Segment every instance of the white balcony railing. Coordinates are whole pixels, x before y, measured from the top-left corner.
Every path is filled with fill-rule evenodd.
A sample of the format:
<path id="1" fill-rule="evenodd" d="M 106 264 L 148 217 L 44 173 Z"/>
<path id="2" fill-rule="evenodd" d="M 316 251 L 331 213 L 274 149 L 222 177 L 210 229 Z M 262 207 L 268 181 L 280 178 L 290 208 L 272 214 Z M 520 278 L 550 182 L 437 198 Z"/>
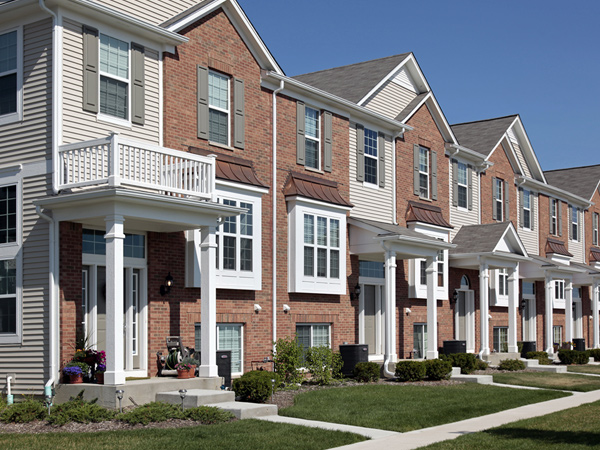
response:
<path id="1" fill-rule="evenodd" d="M 75 188 L 104 185 L 113 186 L 130 186 L 172 195 L 196 197 L 196 198 L 212 200 L 215 187 L 215 158 L 211 156 L 201 156 L 157 146 L 122 137 L 115 133 L 108 137 L 72 144 L 60 146 L 58 164 L 58 189 Z"/>

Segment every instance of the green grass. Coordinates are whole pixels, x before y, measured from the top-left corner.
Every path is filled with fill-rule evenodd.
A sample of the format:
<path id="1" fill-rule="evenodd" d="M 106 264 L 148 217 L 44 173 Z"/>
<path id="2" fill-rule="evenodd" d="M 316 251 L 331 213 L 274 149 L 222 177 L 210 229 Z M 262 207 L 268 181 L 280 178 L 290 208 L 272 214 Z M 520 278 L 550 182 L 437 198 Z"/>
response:
<path id="1" fill-rule="evenodd" d="M 431 450 L 454 449 L 509 449 L 580 450 L 600 447 L 600 401 L 570 409 L 535 418 L 523 420 L 481 432 L 467 435 L 428 446 L 422 448 Z"/>
<path id="2" fill-rule="evenodd" d="M 175 429 L 150 429 L 130 431 L 122 431 L 87 433 L 54 433 L 26 435 L 18 434 L 0 434 L 0 446 L 3 450 L 24 449 L 32 450 L 39 449 L 49 449 L 72 450 L 91 449 L 112 450 L 116 449 L 139 450 L 192 449 L 197 450 L 242 449 L 246 450 L 315 449 L 326 449 L 358 442 L 366 439 L 355 434 L 284 424 L 269 423 L 257 420 L 244 420 L 226 424 L 190 427 Z"/>
<path id="3" fill-rule="evenodd" d="M 596 374 L 600 375 L 600 365 L 570 365 L 572 366 L 567 366 L 567 372 L 580 373 Z"/>
<path id="4" fill-rule="evenodd" d="M 585 392 L 600 389 L 600 377 L 591 377 L 583 375 L 550 373 L 546 372 L 522 372 L 518 373 L 505 373 L 493 375 L 493 379 L 495 383 L 519 385 L 537 387 L 547 389 L 554 389 Z"/>
<path id="5" fill-rule="evenodd" d="M 402 432 L 458 421 L 524 405 L 562 397 L 564 393 L 548 391 L 522 390 L 473 384 L 462 384 L 443 386 L 379 385 L 358 386 L 314 391 L 301 394 L 296 397 L 294 406 L 280 410 L 279 415 Z"/>

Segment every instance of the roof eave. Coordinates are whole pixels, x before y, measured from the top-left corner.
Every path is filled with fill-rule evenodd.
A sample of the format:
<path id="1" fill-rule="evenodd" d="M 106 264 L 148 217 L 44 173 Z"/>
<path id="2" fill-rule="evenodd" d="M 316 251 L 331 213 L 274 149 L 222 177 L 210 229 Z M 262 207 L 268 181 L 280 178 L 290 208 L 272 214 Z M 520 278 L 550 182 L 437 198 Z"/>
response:
<path id="1" fill-rule="evenodd" d="M 579 205 L 589 209 L 594 203 L 584 198 L 568 192 L 564 190 L 548 184 L 539 181 L 526 176 L 518 176 L 516 179 L 518 184 L 522 186 L 534 188 L 540 192 L 552 196 L 560 196 L 565 199 L 570 200 Z"/>

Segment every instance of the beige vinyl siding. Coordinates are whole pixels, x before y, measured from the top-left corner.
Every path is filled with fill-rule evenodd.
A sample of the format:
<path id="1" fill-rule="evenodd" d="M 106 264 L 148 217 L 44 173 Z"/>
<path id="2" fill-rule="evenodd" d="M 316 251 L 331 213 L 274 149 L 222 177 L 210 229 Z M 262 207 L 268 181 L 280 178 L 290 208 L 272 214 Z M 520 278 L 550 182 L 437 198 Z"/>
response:
<path id="1" fill-rule="evenodd" d="M 52 19 L 45 19 L 40 21 L 23 26 L 23 121 L 8 124 L 0 125 L 0 151 L 2 155 L 1 165 L 6 166 L 17 163 L 22 164 L 51 158 L 51 136 L 52 124 L 51 105 L 52 83 Z"/>
<path id="2" fill-rule="evenodd" d="M 524 175 L 531 178 L 531 171 L 527 163 L 519 142 L 511 127 L 507 133 L 511 143 L 515 151 L 518 160 L 524 171 Z"/>
<path id="3" fill-rule="evenodd" d="M 573 255 L 572 261 L 580 263 L 585 263 L 584 250 L 585 229 L 583 220 L 584 220 L 584 215 L 582 211 L 578 211 L 578 223 L 580 228 L 579 232 L 581 239 L 580 241 L 575 241 L 571 239 L 571 219 L 569 215 L 568 220 L 568 233 L 569 238 L 567 247 L 569 252 Z M 569 210 L 567 207 L 567 216 Z M 564 234 L 564 228 L 563 231 Z"/>
<path id="4" fill-rule="evenodd" d="M 49 328 L 49 224 L 36 214 L 33 200 L 50 194 L 50 175 L 42 175 L 23 179 L 23 244 L 22 248 L 23 290 L 22 303 L 23 331 L 21 344 L 3 344 L 0 353 L 0 379 L 5 379 L 6 373 L 17 373 L 17 379 L 13 386 L 13 394 L 41 394 L 45 383 L 49 377 L 49 360 L 48 356 Z"/>
<path id="5" fill-rule="evenodd" d="M 153 24 L 158 25 L 199 3 L 199 0 L 151 0 L 137 1 L 115 0 L 97 0 L 97 2 L 109 7 Z"/>
<path id="6" fill-rule="evenodd" d="M 450 196 L 449 200 L 450 210 L 450 222 L 455 228 L 449 233 L 452 241 L 460 229 L 464 225 L 475 225 L 479 223 L 479 178 L 475 169 L 471 171 L 472 177 L 472 210 L 468 210 L 463 208 L 459 208 L 453 205 L 453 200 L 454 190 L 452 185 L 453 173 L 453 169 L 452 160 L 450 159 L 449 164 Z"/>
<path id="7" fill-rule="evenodd" d="M 417 94 L 408 89 L 393 82 L 388 81 L 365 102 L 364 106 L 369 109 L 393 119 L 397 117 L 400 112 L 415 98 Z"/>
<path id="8" fill-rule="evenodd" d="M 517 232 L 527 252 L 531 255 L 538 255 L 539 253 L 539 210 L 539 197 L 536 193 L 532 193 L 533 203 L 535 211 L 532 218 L 534 225 L 534 230 L 530 230 L 522 228 L 522 224 L 520 222 L 521 212 L 520 197 L 518 191 L 515 192 L 518 211 L 517 220 L 518 224 L 517 228 Z"/>
<path id="9" fill-rule="evenodd" d="M 356 149 L 356 123 L 350 123 L 349 143 L 350 153 L 349 158 L 350 186 L 349 184 L 350 201 L 354 206 L 351 212 L 351 217 L 367 219 L 390 223 L 393 221 L 392 208 L 392 189 L 393 159 L 391 138 L 386 135 L 385 148 L 385 156 L 386 160 L 385 169 L 385 188 L 379 188 L 366 186 L 361 182 L 356 181 L 357 164 Z"/>
<path id="10" fill-rule="evenodd" d="M 159 112 L 159 68 L 158 51 L 146 47 L 145 54 L 145 125 L 141 126 L 133 124 L 129 127 L 122 126 L 112 123 L 97 120 L 96 114 L 88 112 L 82 110 L 83 96 L 83 62 L 82 55 L 83 49 L 82 24 L 69 19 L 64 18 L 63 47 L 63 144 L 83 141 L 108 136 L 111 131 L 118 131 L 124 136 L 159 144 L 159 131 L 160 127 Z"/>

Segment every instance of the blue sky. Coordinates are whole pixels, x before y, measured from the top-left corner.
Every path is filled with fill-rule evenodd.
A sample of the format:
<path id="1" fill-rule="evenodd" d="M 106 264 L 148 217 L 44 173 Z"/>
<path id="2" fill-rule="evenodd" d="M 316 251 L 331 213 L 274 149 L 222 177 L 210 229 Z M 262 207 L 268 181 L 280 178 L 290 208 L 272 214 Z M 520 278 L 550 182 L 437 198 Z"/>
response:
<path id="1" fill-rule="evenodd" d="M 519 113 L 543 170 L 585 165 L 600 164 L 600 145 L 595 135 L 600 125 L 600 1 L 594 0 L 495 0 L 423 0 L 408 2 L 397 0 L 279 0 L 238 0 L 282 69 L 290 76 L 411 51 L 413 51 L 450 124 L 486 119 Z"/>

